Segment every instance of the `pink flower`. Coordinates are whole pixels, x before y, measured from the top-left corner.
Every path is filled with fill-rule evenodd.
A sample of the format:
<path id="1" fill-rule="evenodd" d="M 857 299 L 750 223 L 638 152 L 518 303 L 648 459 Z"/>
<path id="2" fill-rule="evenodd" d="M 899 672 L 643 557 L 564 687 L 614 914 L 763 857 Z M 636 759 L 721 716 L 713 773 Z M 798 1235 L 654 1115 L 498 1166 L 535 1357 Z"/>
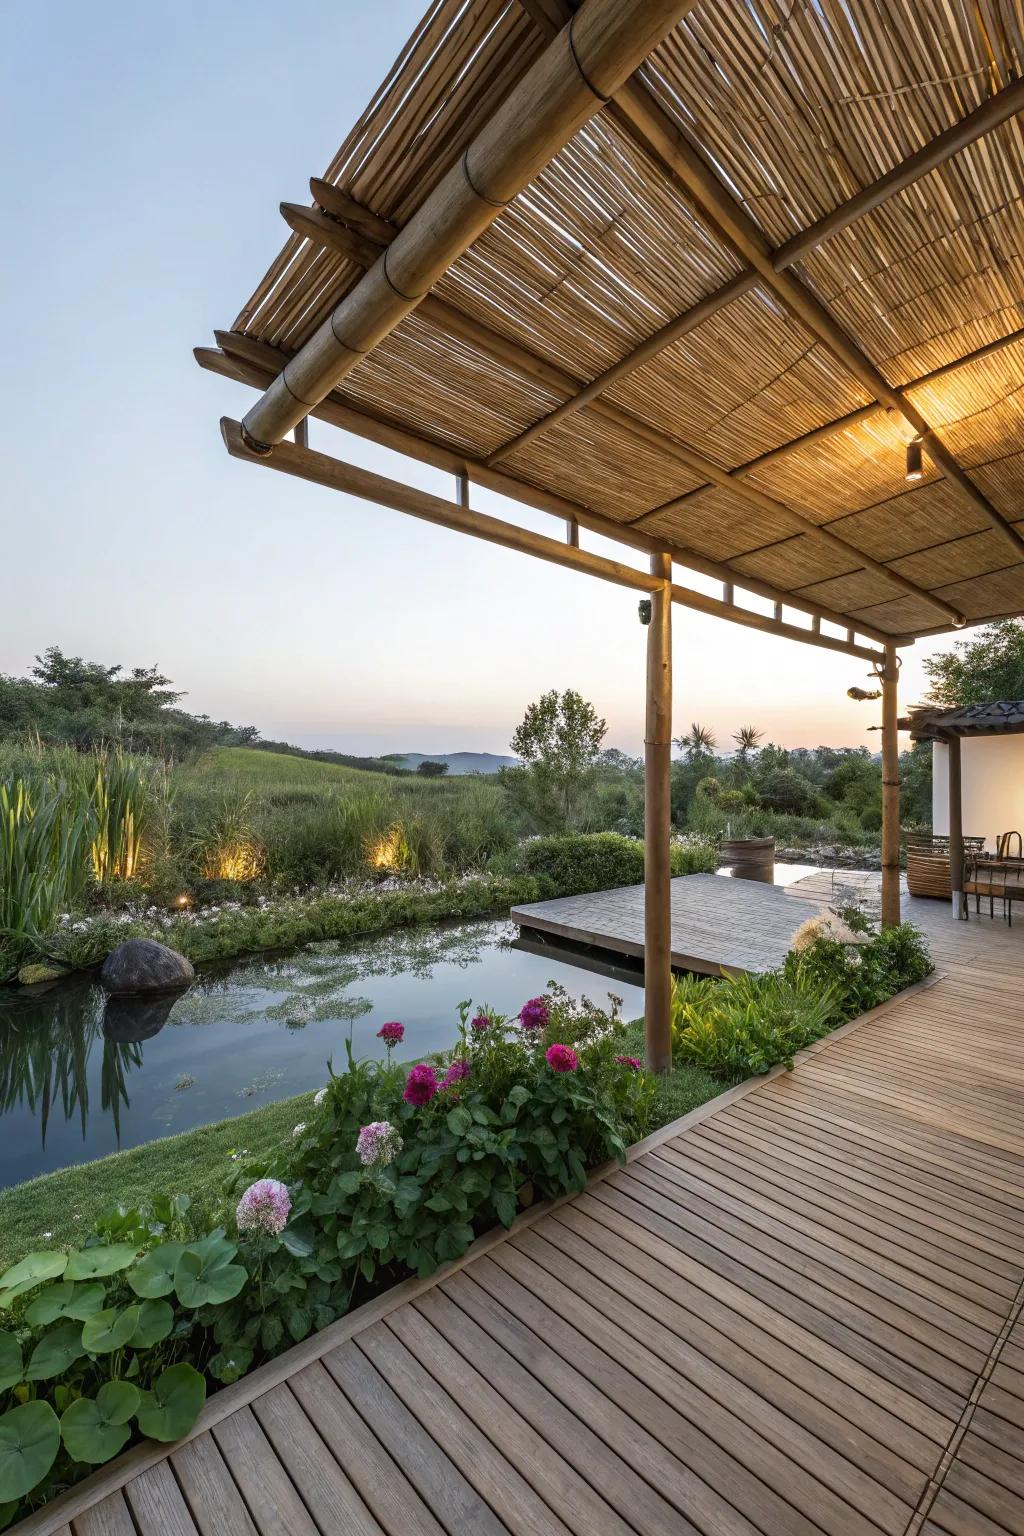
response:
<path id="1" fill-rule="evenodd" d="M 442 1090 L 450 1089 L 470 1075 L 470 1067 L 468 1062 L 461 1058 L 456 1058 L 452 1062 L 440 1084 Z"/>
<path id="2" fill-rule="evenodd" d="M 402 1138 L 395 1127 L 386 1121 L 372 1123 L 361 1128 L 356 1142 L 356 1153 L 363 1166 L 385 1166 L 391 1163 L 403 1146 Z"/>
<path id="3" fill-rule="evenodd" d="M 437 1094 L 439 1086 L 435 1069 L 427 1064 L 421 1063 L 413 1067 L 409 1073 L 403 1095 L 404 1100 L 414 1106 L 423 1107 Z"/>
<path id="4" fill-rule="evenodd" d="M 642 1064 L 640 1060 L 634 1057 L 626 1055 L 617 1055 L 615 1058 L 616 1063 L 626 1066 L 635 1071 L 642 1071 Z"/>
<path id="5" fill-rule="evenodd" d="M 381 1028 L 377 1033 L 377 1037 L 383 1040 L 389 1050 L 395 1045 L 401 1042 L 404 1037 L 404 1025 L 397 1021 L 391 1021 L 383 1024 Z"/>
<path id="6" fill-rule="evenodd" d="M 549 1010 L 543 998 L 537 997 L 526 1002 L 520 1011 L 518 1018 L 524 1030 L 533 1030 L 545 1027 L 549 1019 Z"/>
<path id="7" fill-rule="evenodd" d="M 491 1018 L 485 1013 L 481 1012 L 470 1021 L 470 1028 L 476 1032 L 481 1033 L 487 1030 L 491 1027 Z"/>
<path id="8" fill-rule="evenodd" d="M 545 1059 L 554 1072 L 565 1073 L 577 1070 L 579 1062 L 576 1052 L 569 1047 L 562 1044 L 552 1044 L 545 1054 Z"/>
<path id="9" fill-rule="evenodd" d="M 286 1186 L 278 1180 L 268 1178 L 256 1181 L 245 1190 L 236 1208 L 236 1222 L 239 1232 L 262 1232 L 268 1235 L 278 1235 L 286 1225 L 291 1208 L 291 1200 Z"/>

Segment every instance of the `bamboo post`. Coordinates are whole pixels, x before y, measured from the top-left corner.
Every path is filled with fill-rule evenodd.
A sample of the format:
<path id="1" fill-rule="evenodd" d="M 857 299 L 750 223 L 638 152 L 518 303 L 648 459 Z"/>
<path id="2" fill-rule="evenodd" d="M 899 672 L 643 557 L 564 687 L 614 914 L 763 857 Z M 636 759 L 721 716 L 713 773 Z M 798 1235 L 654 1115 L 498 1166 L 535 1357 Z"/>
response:
<path id="1" fill-rule="evenodd" d="M 645 744 L 645 844 L 644 867 L 645 946 L 644 953 L 645 1017 L 645 1053 L 648 1070 L 663 1073 L 671 1068 L 671 920 L 670 855 L 671 809 L 670 763 L 672 702 L 671 595 L 672 560 L 667 553 L 651 555 L 651 575 L 663 583 L 652 592 L 652 611 L 647 637 L 647 690 Z"/>
<path id="2" fill-rule="evenodd" d="M 952 908 L 955 921 L 967 917 L 963 887 L 964 854 L 962 812 L 961 742 L 959 737 L 953 736 L 948 739 L 949 855 Z"/>
<path id="3" fill-rule="evenodd" d="M 900 807 L 898 741 L 898 663 L 894 645 L 886 645 L 885 662 L 880 674 L 882 689 L 882 746 L 881 917 L 883 929 L 898 926 L 901 920 L 900 903 L 900 872 L 899 855 Z"/>

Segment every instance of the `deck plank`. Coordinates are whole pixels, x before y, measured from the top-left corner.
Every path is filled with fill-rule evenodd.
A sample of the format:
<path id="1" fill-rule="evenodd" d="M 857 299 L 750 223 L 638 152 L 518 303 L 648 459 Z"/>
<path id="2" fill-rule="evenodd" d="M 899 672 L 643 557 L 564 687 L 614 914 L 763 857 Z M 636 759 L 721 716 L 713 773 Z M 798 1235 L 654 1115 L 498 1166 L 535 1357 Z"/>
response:
<path id="1" fill-rule="evenodd" d="M 109 1471 L 24 1524 L 26 1536 L 382 1536 L 885 1536 L 1018 1536 L 1024 1523 L 1024 1175 L 1024 927 L 953 923 L 938 903 L 921 923 L 932 936 L 943 976 L 813 1049 L 791 1073 L 767 1077 L 707 1107 L 569 1200 L 492 1240 L 455 1269 L 353 1319 L 343 1341 L 329 1334 L 251 1378 L 245 1397 L 184 1442 L 117 1476 Z M 756 918 L 742 939 L 752 954 L 831 895 L 832 885 L 824 874 L 767 898 L 714 876 L 709 916 L 729 944 L 750 911 Z"/>

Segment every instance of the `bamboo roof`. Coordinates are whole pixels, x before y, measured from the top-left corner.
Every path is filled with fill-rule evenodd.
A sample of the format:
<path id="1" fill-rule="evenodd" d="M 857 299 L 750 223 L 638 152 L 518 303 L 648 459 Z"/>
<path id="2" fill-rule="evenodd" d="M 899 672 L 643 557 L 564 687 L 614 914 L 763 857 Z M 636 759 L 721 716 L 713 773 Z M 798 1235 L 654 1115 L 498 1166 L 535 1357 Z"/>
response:
<path id="1" fill-rule="evenodd" d="M 586 124 L 444 274 L 429 296 L 353 369 L 329 398 L 618 524 L 636 526 L 733 573 L 897 638 L 948 628 L 951 610 L 971 622 L 1024 611 L 1024 151 L 1020 109 L 897 190 L 824 233 L 803 237 L 1024 76 L 1024 13 L 1016 0 L 702 0 L 671 32 L 621 94 Z M 571 13 L 565 0 L 435 0 L 319 182 L 313 207 L 284 209 L 294 231 L 220 343 L 226 351 L 276 370 L 305 343 L 440 180 Z M 711 203 L 721 194 L 783 274 L 777 282 L 752 267 Z M 897 389 L 927 423 L 921 481 L 906 482 L 906 422 L 890 405 Z M 659 134 L 681 144 L 716 191 L 698 196 L 658 146 Z M 565 410 L 566 401 L 611 369 L 616 372 L 583 407 Z"/>
<path id="2" fill-rule="evenodd" d="M 945 711 L 926 705 L 918 706 L 910 711 L 907 725 L 914 740 L 946 741 L 953 737 L 984 737 L 1024 732 L 1024 700 L 1009 700 L 968 706 Z"/>

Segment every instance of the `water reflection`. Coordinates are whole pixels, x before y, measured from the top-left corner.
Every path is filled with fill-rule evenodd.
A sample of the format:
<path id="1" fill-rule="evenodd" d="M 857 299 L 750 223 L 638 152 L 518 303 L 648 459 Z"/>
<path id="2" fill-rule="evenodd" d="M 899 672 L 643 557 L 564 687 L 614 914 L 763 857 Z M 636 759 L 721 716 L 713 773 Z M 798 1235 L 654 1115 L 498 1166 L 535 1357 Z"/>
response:
<path id="1" fill-rule="evenodd" d="M 409 1057 L 445 1047 L 455 1038 L 458 1005 L 465 997 L 511 1014 L 552 979 L 606 1007 L 608 991 L 623 997 L 627 1018 L 643 1012 L 638 974 L 613 966 L 596 978 L 580 968 L 587 960 L 543 944 L 536 954 L 509 943 L 516 930 L 505 923 L 471 922 L 387 935 L 354 943 L 321 942 L 284 956 L 261 957 L 202 973 L 188 992 L 144 999 L 108 998 L 86 978 L 32 994 L 0 994 L 0 1186 L 223 1118 L 321 1085 L 331 1056 L 340 1064 L 349 1036 L 357 1055 L 379 1054 L 376 1032 L 388 1018 L 406 1022 Z"/>

